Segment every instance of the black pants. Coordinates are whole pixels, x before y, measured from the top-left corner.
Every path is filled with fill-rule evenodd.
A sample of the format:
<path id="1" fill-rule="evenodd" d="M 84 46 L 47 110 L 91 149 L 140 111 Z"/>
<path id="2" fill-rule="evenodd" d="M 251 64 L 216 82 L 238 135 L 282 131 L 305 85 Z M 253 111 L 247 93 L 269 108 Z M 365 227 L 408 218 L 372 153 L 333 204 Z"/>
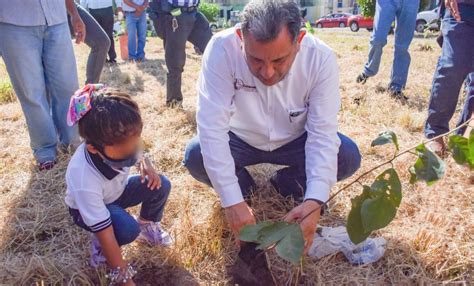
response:
<path id="1" fill-rule="evenodd" d="M 165 59 L 168 70 L 167 79 L 167 103 L 180 102 L 184 99 L 181 91 L 182 75 L 186 60 L 186 56 L 185 49 L 188 40 L 203 53 L 212 35 L 209 23 L 203 14 L 196 10 L 191 12 L 182 12 L 182 15 L 176 17 L 178 23 L 178 27 L 174 32 L 172 24 L 174 18 L 169 12 L 165 12 L 159 2 L 154 1 L 150 3 L 150 18 L 153 20 L 154 26 L 158 36 L 163 39 L 165 54 Z"/>
<path id="2" fill-rule="evenodd" d="M 107 7 L 109 8 L 95 9 L 89 9 L 90 14 L 94 17 L 101 27 L 103 28 L 110 40 L 110 47 L 108 53 L 108 61 L 115 61 L 117 56 L 116 55 L 113 35 L 114 17 L 113 7 Z"/>

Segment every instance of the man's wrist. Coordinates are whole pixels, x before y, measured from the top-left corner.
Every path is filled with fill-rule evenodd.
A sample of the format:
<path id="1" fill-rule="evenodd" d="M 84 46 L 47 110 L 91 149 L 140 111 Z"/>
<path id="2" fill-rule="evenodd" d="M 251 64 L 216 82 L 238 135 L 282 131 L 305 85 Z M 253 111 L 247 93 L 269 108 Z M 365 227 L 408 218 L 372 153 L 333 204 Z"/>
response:
<path id="1" fill-rule="evenodd" d="M 320 208 L 320 214 L 323 215 L 325 211 L 326 205 L 325 203 L 319 200 L 311 198 L 306 198 L 308 199 L 305 199 L 303 203 L 310 202 L 317 203 L 318 206 L 315 206 L 315 208 Z"/>

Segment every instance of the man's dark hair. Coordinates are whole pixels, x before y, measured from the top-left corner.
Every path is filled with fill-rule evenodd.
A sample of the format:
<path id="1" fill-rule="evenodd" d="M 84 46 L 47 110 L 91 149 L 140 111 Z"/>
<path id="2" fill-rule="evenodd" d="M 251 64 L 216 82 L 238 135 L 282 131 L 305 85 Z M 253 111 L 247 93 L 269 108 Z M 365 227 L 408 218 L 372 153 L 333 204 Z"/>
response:
<path id="1" fill-rule="evenodd" d="M 301 29 L 301 13 L 298 5 L 295 1 L 281 0 L 252 0 L 245 8 L 242 15 L 242 21 L 241 28 L 244 36 L 250 34 L 259 42 L 268 42 L 276 39 L 283 27 L 287 27 L 294 43 L 296 41 Z"/>
<path id="2" fill-rule="evenodd" d="M 79 121 L 79 131 L 80 135 L 86 142 L 98 147 L 109 146 L 122 143 L 128 138 L 140 134 L 143 128 L 143 124 L 139 108 L 136 102 L 128 94 L 115 90 L 107 90 L 102 94 L 94 95 L 91 100 L 92 109 Z"/>

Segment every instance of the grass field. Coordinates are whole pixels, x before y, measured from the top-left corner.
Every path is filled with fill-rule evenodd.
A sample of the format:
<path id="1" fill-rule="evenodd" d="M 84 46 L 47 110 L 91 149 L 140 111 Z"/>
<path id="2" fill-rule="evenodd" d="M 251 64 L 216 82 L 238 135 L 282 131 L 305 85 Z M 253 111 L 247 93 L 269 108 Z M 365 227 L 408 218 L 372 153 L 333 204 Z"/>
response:
<path id="1" fill-rule="evenodd" d="M 140 65 L 120 62 L 118 66 L 105 68 L 102 79 L 104 83 L 130 91 L 139 103 L 145 120 L 144 137 L 146 145 L 160 171 L 171 179 L 174 187 L 165 214 L 164 224 L 172 233 L 177 243 L 170 249 L 153 248 L 134 243 L 124 248 L 125 255 L 139 266 L 138 285 L 224 285 L 229 283 L 228 266 L 232 264 L 236 250 L 219 205 L 218 198 L 211 189 L 193 180 L 181 165 L 185 145 L 196 133 L 195 113 L 196 103 L 195 85 L 200 67 L 200 59 L 189 45 L 183 84 L 185 101 L 183 110 L 164 108 L 166 69 L 161 41 L 151 37 L 146 46 L 148 60 Z M 351 266 L 341 253 L 316 261 L 306 258 L 302 267 L 292 266 L 280 260 L 273 251 L 268 254 L 271 271 L 279 285 L 354 284 L 439 284 L 443 283 L 474 284 L 474 185 L 468 181 L 469 170 L 458 166 L 450 158 L 447 162 L 447 176 L 434 186 L 404 184 L 404 197 L 396 218 L 388 227 L 374 234 L 388 240 L 385 256 L 379 262 L 363 266 Z M 44 173 L 37 172 L 33 163 L 28 134 L 23 115 L 18 102 L 7 102 L 0 105 L 0 235 L 0 284 L 17 285 L 106 285 L 104 270 L 96 271 L 86 266 L 89 256 L 89 235 L 73 225 L 63 201 L 65 187 L 64 176 L 69 156 L 62 156 L 58 168 Z M 393 56 L 393 36 L 385 49 L 380 73 L 362 86 L 355 85 L 355 78 L 362 68 L 368 52 L 369 32 L 353 33 L 347 30 L 317 30 L 316 34 L 334 49 L 337 54 L 341 73 L 342 108 L 339 115 L 340 131 L 351 137 L 359 144 L 363 157 L 360 173 L 392 156 L 388 148 L 370 148 L 370 142 L 381 131 L 391 129 L 398 134 L 402 147 L 412 146 L 423 139 L 422 130 L 425 118 L 433 72 L 440 52 L 434 38 L 416 37 L 411 47 L 412 63 L 406 93 L 410 98 L 407 104 L 402 105 L 381 90 L 388 84 Z M 281 198 L 271 189 L 268 179 L 275 167 L 263 165 L 250 168 L 260 186 L 252 204 L 259 219 L 280 219 L 294 204 Z M 350 206 L 350 199 L 361 192 L 361 186 L 355 185 L 331 202 L 329 213 L 320 221 L 323 226 L 343 225 Z M 84 81 L 88 48 L 82 45 L 75 47 L 80 75 L 80 82 Z M 404 183 L 409 180 L 408 168 L 416 159 L 408 155 L 395 163 Z M 0 82 L 9 82 L 4 65 L 0 62 Z"/>

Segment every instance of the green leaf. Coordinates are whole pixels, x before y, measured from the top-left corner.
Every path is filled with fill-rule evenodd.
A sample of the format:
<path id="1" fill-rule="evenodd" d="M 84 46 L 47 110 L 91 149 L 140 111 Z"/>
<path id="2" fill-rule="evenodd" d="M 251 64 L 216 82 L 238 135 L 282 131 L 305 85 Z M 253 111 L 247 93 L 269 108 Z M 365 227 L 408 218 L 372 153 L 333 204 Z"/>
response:
<path id="1" fill-rule="evenodd" d="M 396 214 L 398 206 L 400 205 L 402 197 L 401 184 L 398 174 L 394 169 L 388 169 L 376 178 L 375 182 L 372 184 L 370 192 L 370 198 L 365 199 L 362 203 L 361 212 L 361 219 L 364 230 L 369 233 L 375 230 L 380 229 L 388 225 L 394 218 Z"/>
<path id="2" fill-rule="evenodd" d="M 414 184 L 416 182 L 421 180 L 425 181 L 429 185 L 433 185 L 437 181 L 443 177 L 445 173 L 445 164 L 441 158 L 440 158 L 434 153 L 427 149 L 425 145 L 421 143 L 416 149 L 418 154 L 418 158 L 413 167 L 410 168 L 409 171 L 411 175 L 410 183 Z"/>
<path id="3" fill-rule="evenodd" d="M 474 171 L 474 129 L 473 129 L 470 134 L 468 143 L 469 149 L 469 153 L 470 153 L 468 161 L 469 165 L 472 171 L 473 169 Z"/>
<path id="4" fill-rule="evenodd" d="M 260 237 L 258 241 L 259 245 L 256 249 L 266 249 L 271 246 L 277 243 L 285 237 L 291 231 L 289 227 L 290 225 L 289 223 L 281 221 L 272 224 L 261 229 L 259 232 Z"/>
<path id="5" fill-rule="evenodd" d="M 250 242 L 258 242 L 259 240 L 259 231 L 265 227 L 266 227 L 273 224 L 273 222 L 271 221 L 263 221 L 253 225 L 248 225 L 242 228 L 239 235 L 239 239 L 243 241 Z"/>
<path id="6" fill-rule="evenodd" d="M 351 202 L 352 206 L 348 216 L 346 228 L 348 232 L 349 237 L 354 244 L 357 244 L 365 240 L 371 233 L 365 231 L 362 223 L 361 212 L 362 203 L 368 198 L 370 197 L 370 192 L 371 188 L 368 186 L 364 186 L 362 194 L 352 199 Z"/>
<path id="7" fill-rule="evenodd" d="M 302 231 L 298 224 L 291 224 L 286 227 L 287 229 L 287 234 L 277 243 L 276 247 L 276 251 L 278 255 L 284 259 L 293 263 L 298 264 L 303 254 L 304 250 L 304 245 L 305 243 Z"/>
<path id="8" fill-rule="evenodd" d="M 468 163 L 470 158 L 469 141 L 469 139 L 462 136 L 456 135 L 452 135 L 454 136 L 450 136 L 449 140 L 448 145 L 449 148 L 452 153 L 453 157 L 456 162 L 457 163 L 461 165 Z"/>
<path id="9" fill-rule="evenodd" d="M 384 132 L 379 134 L 379 137 L 374 140 L 371 144 L 372 147 L 377 146 L 383 145 L 387 144 L 392 143 L 395 145 L 397 152 L 399 149 L 399 145 L 397 135 L 392 131 L 386 131 Z"/>

